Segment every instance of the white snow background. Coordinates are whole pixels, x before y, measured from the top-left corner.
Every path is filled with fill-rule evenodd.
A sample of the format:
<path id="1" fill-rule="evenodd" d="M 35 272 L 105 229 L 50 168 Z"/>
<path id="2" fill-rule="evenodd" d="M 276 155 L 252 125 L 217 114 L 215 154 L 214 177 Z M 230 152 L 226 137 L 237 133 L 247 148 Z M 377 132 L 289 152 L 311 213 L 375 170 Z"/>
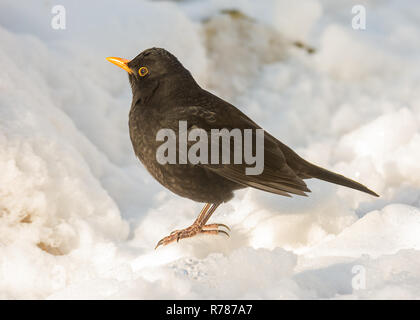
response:
<path id="1" fill-rule="evenodd" d="M 0 0 L 0 298 L 5 299 L 108 299 L 112 298 L 145 299 L 319 299 L 420 298 L 420 5 L 418 0 L 370 1 L 286 1 L 234 1 L 218 0 L 163 2 L 123 1 L 30 1 Z M 357 191 L 319 181 L 308 180 L 311 196 L 287 198 L 249 189 L 237 191 L 235 199 L 219 208 L 210 220 L 232 226 L 231 236 L 199 236 L 154 250 L 155 243 L 174 229 L 190 225 L 203 205 L 172 194 L 154 181 L 134 156 L 128 134 L 128 116 L 131 94 L 126 74 L 104 59 L 108 56 L 134 57 L 141 51 L 152 46 L 163 47 L 175 54 L 202 86 L 232 102 L 267 130 L 310 161 L 360 181 L 382 196 L 375 198 Z M 353 30 L 351 8 L 358 3 L 366 6 L 366 30 Z M 51 29 L 52 8 L 56 3 L 66 7 L 66 30 Z M 316 49 L 312 54 L 292 44 L 297 41 Z"/>

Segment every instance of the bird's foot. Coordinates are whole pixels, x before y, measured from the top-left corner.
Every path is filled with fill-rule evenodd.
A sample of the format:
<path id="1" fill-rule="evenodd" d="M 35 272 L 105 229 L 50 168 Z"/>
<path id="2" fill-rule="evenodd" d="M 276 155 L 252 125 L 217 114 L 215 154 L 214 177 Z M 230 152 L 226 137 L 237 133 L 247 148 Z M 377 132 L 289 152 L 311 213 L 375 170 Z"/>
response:
<path id="1" fill-rule="evenodd" d="M 229 234 L 223 230 L 219 230 L 219 227 L 223 227 L 230 231 L 230 228 L 224 224 L 213 223 L 215 224 L 208 224 L 202 226 L 198 224 L 194 224 L 184 229 L 180 230 L 175 230 L 171 232 L 169 236 L 162 238 L 157 244 L 155 248 L 156 250 L 160 245 L 164 246 L 175 241 L 179 241 L 180 239 L 192 237 L 198 234 L 211 234 L 216 235 L 221 233 L 227 235 L 229 238 Z"/>

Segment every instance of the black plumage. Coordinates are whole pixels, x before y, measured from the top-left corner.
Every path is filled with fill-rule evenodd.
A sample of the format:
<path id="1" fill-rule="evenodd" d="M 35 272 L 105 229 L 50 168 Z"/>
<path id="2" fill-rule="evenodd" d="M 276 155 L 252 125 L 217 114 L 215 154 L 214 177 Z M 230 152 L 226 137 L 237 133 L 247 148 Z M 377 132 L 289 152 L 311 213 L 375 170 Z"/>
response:
<path id="1" fill-rule="evenodd" d="M 165 245 L 173 241 L 200 233 L 217 234 L 225 231 L 219 230 L 220 224 L 205 224 L 218 205 L 231 199 L 235 190 L 247 187 L 251 187 L 285 196 L 292 194 L 303 195 L 310 192 L 303 179 L 316 178 L 355 189 L 377 196 L 379 196 L 360 183 L 312 164 L 298 156 L 295 152 L 268 133 L 264 131 L 264 171 L 258 175 L 245 175 L 246 164 L 160 164 L 156 159 L 157 148 L 163 143 L 156 140 L 157 132 L 163 128 L 171 129 L 178 134 L 179 121 L 187 121 L 189 129 L 194 128 L 204 129 L 210 135 L 212 129 L 262 129 L 256 123 L 231 104 L 203 89 L 197 84 L 188 70 L 184 68 L 175 56 L 163 49 L 153 48 L 144 51 L 130 61 L 119 58 L 109 58 L 107 59 L 128 71 L 133 97 L 129 118 L 129 130 L 134 152 L 153 177 L 172 192 L 195 201 L 207 203 L 197 219 L 189 228 L 174 232 L 157 243 Z"/>

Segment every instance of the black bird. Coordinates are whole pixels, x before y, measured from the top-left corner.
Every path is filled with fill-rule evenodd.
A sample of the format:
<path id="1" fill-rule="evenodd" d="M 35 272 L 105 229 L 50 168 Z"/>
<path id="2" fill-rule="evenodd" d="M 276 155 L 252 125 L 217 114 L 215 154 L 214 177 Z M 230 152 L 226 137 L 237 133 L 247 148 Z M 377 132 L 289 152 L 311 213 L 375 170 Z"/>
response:
<path id="1" fill-rule="evenodd" d="M 186 68 L 180 63 L 176 57 L 164 49 L 158 48 L 151 48 L 142 52 L 132 60 L 112 57 L 106 59 L 127 71 L 133 96 L 129 118 L 129 132 L 135 154 L 153 177 L 172 192 L 195 201 L 207 203 L 191 226 L 182 230 L 176 230 L 158 242 L 156 247 L 201 233 L 212 234 L 227 233 L 218 227 L 229 228 L 223 224 L 206 224 L 210 217 L 221 203 L 229 201 L 233 196 L 233 191 L 242 188 L 251 187 L 285 196 L 292 194 L 305 195 L 305 192 L 310 192 L 303 179 L 316 178 L 365 192 L 374 196 L 378 195 L 360 183 L 310 163 L 299 156 L 291 149 L 268 133 L 263 132 L 264 158 L 264 169 L 260 175 L 245 175 L 245 164 L 207 164 L 203 163 L 193 164 L 160 164 L 157 160 L 157 151 L 162 142 L 156 139 L 157 132 L 162 128 L 173 129 L 179 139 L 179 121 L 187 121 L 188 129 L 199 128 L 211 134 L 211 129 L 254 129 L 262 129 L 258 125 L 234 106 L 200 87 Z M 181 152 L 176 144 L 177 152 Z"/>

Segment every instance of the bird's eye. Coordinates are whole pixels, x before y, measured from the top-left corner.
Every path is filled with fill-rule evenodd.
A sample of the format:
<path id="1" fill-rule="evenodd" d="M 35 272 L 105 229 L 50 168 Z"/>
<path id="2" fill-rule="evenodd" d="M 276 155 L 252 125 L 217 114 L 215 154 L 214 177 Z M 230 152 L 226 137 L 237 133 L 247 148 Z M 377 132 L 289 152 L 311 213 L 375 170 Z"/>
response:
<path id="1" fill-rule="evenodd" d="M 147 67 L 141 67 L 138 72 L 141 77 L 143 77 L 149 73 L 147 72 L 149 72 Z"/>

